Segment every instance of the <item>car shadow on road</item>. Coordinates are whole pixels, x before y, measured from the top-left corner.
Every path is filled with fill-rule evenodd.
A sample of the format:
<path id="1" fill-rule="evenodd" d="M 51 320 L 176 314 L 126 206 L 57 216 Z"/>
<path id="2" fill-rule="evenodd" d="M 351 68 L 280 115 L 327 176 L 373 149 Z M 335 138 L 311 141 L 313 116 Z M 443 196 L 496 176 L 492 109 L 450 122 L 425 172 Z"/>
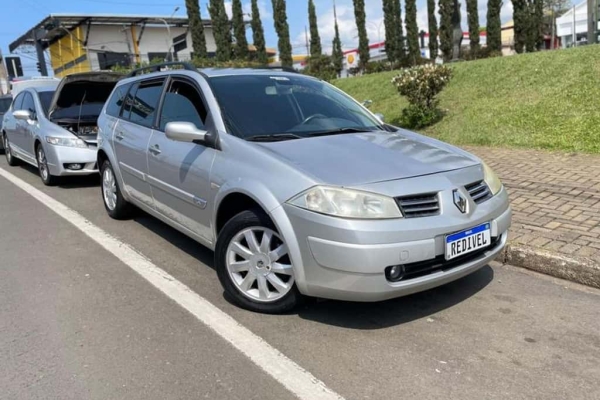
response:
<path id="1" fill-rule="evenodd" d="M 435 318 L 434 314 L 456 305 L 472 297 L 493 281 L 494 271 L 490 266 L 486 266 L 463 278 L 448 284 L 423 292 L 382 302 L 372 303 L 359 303 L 336 301 L 319 301 L 308 305 L 297 311 L 299 317 L 324 324 L 353 329 L 371 330 L 380 329 L 403 324 L 416 320 L 429 317 Z"/>
<path id="2" fill-rule="evenodd" d="M 133 220 L 139 224 L 157 235 L 174 246 L 183 251 L 203 264 L 214 270 L 213 256 L 213 252 L 199 243 L 159 220 L 137 208 Z M 217 281 L 215 284 L 219 284 Z"/>
<path id="3" fill-rule="evenodd" d="M 59 177 L 58 182 L 56 186 L 62 189 L 72 189 L 87 188 L 92 187 L 99 186 L 101 182 L 99 174 L 91 174 L 93 175 L 77 176 L 65 176 Z M 22 161 L 18 167 L 34 175 L 39 179 L 39 169 Z"/>

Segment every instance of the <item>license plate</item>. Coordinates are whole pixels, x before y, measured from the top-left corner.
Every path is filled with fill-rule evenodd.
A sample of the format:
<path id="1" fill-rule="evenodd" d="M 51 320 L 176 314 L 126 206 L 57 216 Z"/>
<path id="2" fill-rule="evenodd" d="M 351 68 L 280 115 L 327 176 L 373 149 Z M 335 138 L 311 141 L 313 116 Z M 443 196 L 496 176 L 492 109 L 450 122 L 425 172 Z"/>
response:
<path id="1" fill-rule="evenodd" d="M 490 223 L 487 223 L 459 232 L 446 236 L 446 252 L 445 257 L 447 261 L 455 258 L 489 246 L 491 242 L 491 236 Z"/>

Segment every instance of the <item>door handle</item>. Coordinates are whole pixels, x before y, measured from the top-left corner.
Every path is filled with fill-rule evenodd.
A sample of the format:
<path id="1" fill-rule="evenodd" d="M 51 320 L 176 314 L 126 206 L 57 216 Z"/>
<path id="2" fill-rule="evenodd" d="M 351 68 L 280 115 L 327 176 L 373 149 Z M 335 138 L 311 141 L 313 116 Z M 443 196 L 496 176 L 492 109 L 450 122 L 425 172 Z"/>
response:
<path id="1" fill-rule="evenodd" d="M 156 144 L 154 145 L 149 147 L 149 151 L 154 155 L 157 155 L 161 153 L 161 152 L 160 148 L 158 144 Z"/>
<path id="2" fill-rule="evenodd" d="M 115 135 L 115 138 L 120 141 L 120 140 L 124 139 L 124 133 L 122 131 L 118 131 Z"/>

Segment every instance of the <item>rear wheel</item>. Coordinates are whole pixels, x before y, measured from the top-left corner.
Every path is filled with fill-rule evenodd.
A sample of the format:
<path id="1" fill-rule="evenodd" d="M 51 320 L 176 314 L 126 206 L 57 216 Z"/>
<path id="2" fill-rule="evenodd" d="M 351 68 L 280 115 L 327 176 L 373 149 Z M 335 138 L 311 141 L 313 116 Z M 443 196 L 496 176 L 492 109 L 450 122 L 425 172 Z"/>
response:
<path id="1" fill-rule="evenodd" d="M 124 199 L 116 178 L 113 168 L 109 160 L 105 160 L 101 167 L 101 172 L 102 184 L 101 186 L 104 205 L 107 212 L 111 218 L 119 220 L 127 219 L 131 217 L 133 209 L 132 205 Z"/>
<path id="2" fill-rule="evenodd" d="M 48 186 L 52 186 L 56 185 L 58 181 L 58 177 L 51 175 L 48 166 L 47 161 L 43 147 L 41 144 L 38 144 L 36 151 L 36 155 L 38 166 L 40 176 L 43 183 Z"/>
<path id="3" fill-rule="evenodd" d="M 266 313 L 281 313 L 291 310 L 301 301 L 302 297 L 295 284 L 293 268 L 286 244 L 267 215 L 259 210 L 249 210 L 238 214 L 225 224 L 219 236 L 216 247 L 215 256 L 215 261 L 218 277 L 225 290 L 238 305 L 249 310 Z"/>
<path id="4" fill-rule="evenodd" d="M 12 153 L 9 140 L 7 134 L 3 134 L 3 141 L 5 156 L 7 160 L 8 165 L 13 166 L 19 165 L 18 164 L 18 159 L 16 159 Z"/>

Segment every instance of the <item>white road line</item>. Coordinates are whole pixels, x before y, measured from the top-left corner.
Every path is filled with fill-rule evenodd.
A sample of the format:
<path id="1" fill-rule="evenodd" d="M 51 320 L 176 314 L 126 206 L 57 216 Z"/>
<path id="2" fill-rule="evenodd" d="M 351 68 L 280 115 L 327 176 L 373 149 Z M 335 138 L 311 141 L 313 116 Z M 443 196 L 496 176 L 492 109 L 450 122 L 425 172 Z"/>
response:
<path id="1" fill-rule="evenodd" d="M 120 241 L 86 219 L 78 213 L 0 167 L 0 175 L 20 188 L 76 227 L 140 275 L 168 297 L 184 308 L 228 342 L 300 399 L 313 400 L 344 400 L 341 396 L 330 389 L 321 381 L 255 334 L 228 315 L 154 264 L 127 244 Z"/>

